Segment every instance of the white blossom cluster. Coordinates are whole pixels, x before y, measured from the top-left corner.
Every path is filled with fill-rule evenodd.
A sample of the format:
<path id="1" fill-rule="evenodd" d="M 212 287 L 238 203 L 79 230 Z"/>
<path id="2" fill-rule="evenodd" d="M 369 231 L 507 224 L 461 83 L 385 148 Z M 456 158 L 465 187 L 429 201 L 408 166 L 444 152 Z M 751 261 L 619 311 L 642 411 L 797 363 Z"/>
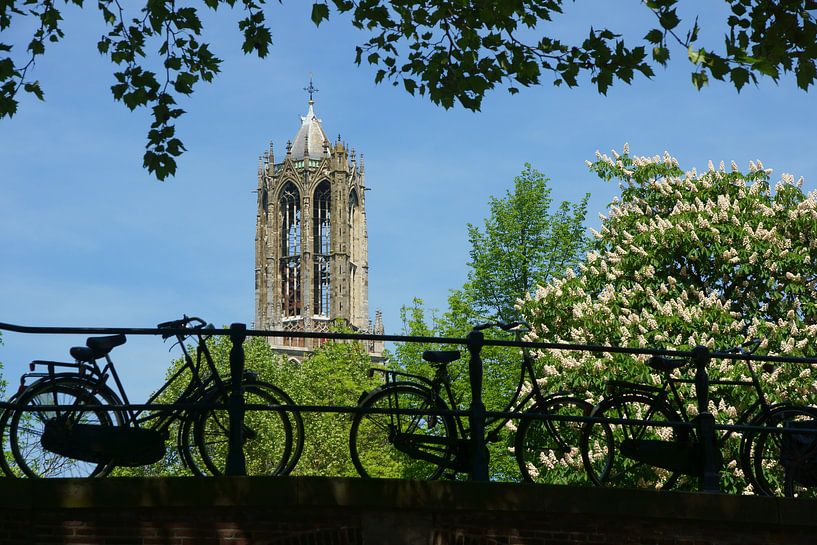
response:
<path id="1" fill-rule="evenodd" d="M 785 173 L 775 185 L 770 183 L 771 170 L 758 161 L 750 161 L 748 173 L 741 172 L 733 161 L 729 172 L 722 161 L 718 168 L 710 161 L 706 172 L 684 171 L 669 153 L 651 157 L 631 156 L 626 146 L 623 153 L 601 154 L 589 166 L 604 179 L 620 181 L 621 196 L 613 199 L 598 231 L 591 230 L 595 245 L 577 271 L 570 270 L 518 304 L 532 326 L 531 340 L 611 346 L 688 349 L 701 344 L 714 349 L 732 347 L 754 338 L 760 339 L 759 354 L 817 356 L 817 272 L 811 263 L 817 263 L 817 193 L 804 194 L 801 180 Z M 592 401 L 603 396 L 605 381 L 612 378 L 655 384 L 663 379 L 643 364 L 647 357 L 565 350 L 540 353 L 542 384 L 549 391 L 572 389 Z M 771 373 L 761 373 L 769 399 L 812 403 L 817 395 L 817 374 L 810 366 L 780 365 Z M 719 422 L 735 422 L 755 396 L 749 389 L 731 388 L 738 391 L 714 392 L 712 410 Z M 748 379 L 747 363 L 715 360 L 709 372 L 713 378 Z"/>

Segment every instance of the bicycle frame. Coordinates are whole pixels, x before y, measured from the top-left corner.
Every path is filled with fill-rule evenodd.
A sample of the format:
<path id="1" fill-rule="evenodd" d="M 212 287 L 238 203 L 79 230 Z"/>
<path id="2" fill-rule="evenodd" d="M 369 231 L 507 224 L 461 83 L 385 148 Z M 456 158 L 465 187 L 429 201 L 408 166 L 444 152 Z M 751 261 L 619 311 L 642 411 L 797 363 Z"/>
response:
<path id="1" fill-rule="evenodd" d="M 690 424 L 693 420 L 690 416 L 678 387 L 683 384 L 694 385 L 696 380 L 688 378 L 675 378 L 668 371 L 661 386 L 651 386 L 625 381 L 612 380 L 607 382 L 608 390 L 614 393 L 631 392 L 643 394 L 655 398 L 658 403 L 666 405 L 678 415 L 683 423 Z M 757 397 L 750 405 L 739 414 L 736 420 L 737 425 L 743 425 L 751 422 L 759 415 L 768 411 L 771 407 L 767 400 L 756 372 L 749 359 L 745 359 L 750 374 L 751 380 L 725 380 L 713 379 L 709 380 L 709 386 L 733 386 L 752 387 Z M 721 436 L 718 442 L 722 446 L 732 435 L 735 430 L 726 430 Z M 652 413 L 644 416 L 645 420 L 651 419 Z"/>
<path id="2" fill-rule="evenodd" d="M 454 434 L 446 439 L 415 434 L 410 430 L 396 430 L 394 436 L 394 447 L 416 459 L 421 459 L 455 471 L 465 471 L 466 456 L 469 448 L 470 429 L 465 425 L 466 419 L 459 415 L 453 415 L 455 425 Z M 400 384 L 414 386 L 429 393 L 433 398 L 442 400 L 455 410 L 460 410 L 452 385 L 452 379 L 446 364 L 435 365 L 434 377 L 430 379 L 420 375 L 402 371 L 373 368 L 372 372 L 382 372 L 386 380 L 380 389 L 387 390 Z M 523 351 L 523 360 L 519 379 L 514 394 L 501 412 L 506 413 L 521 414 L 533 399 L 537 403 L 544 403 L 548 398 L 560 395 L 556 393 L 545 396 L 536 380 L 532 358 L 527 351 Z M 488 442 L 496 442 L 501 432 L 513 417 L 513 415 L 488 418 L 485 427 L 492 427 L 485 435 Z M 450 459 L 424 451 L 417 445 L 451 445 L 454 455 Z M 531 385 L 531 391 L 523 394 L 526 378 Z M 399 395 L 395 395 L 393 408 L 398 409 L 400 404 Z"/>
<path id="3" fill-rule="evenodd" d="M 148 428 L 165 433 L 173 422 L 183 416 L 185 409 L 165 408 L 148 411 L 144 409 L 136 410 L 128 408 L 131 403 L 110 354 L 104 354 L 105 364 L 101 367 L 96 359 L 89 362 L 62 362 L 39 360 L 32 361 L 30 365 L 31 372 L 23 375 L 21 381 L 20 392 L 24 387 L 26 378 L 37 377 L 41 380 L 57 380 L 61 378 L 77 377 L 87 382 L 89 394 L 96 395 L 105 390 L 117 397 L 115 401 L 124 408 L 118 411 L 125 425 L 141 427 L 147 422 L 154 421 Z M 225 389 L 225 384 L 217 370 L 206 345 L 206 339 L 198 329 L 191 335 L 177 334 L 176 337 L 183 353 L 183 363 L 147 401 L 146 405 L 154 404 L 186 371 L 190 371 L 191 377 L 181 393 L 173 403 L 193 403 L 202 399 L 207 391 L 214 386 L 219 389 Z M 196 359 L 194 360 L 183 341 L 190 336 L 196 336 Z M 202 357 L 206 363 L 209 371 L 208 377 L 202 378 Z M 37 367 L 42 365 L 47 366 L 47 371 L 43 373 L 32 372 Z M 57 368 L 75 369 L 75 372 L 57 373 Z M 113 379 L 115 390 L 108 386 L 109 377 Z"/>

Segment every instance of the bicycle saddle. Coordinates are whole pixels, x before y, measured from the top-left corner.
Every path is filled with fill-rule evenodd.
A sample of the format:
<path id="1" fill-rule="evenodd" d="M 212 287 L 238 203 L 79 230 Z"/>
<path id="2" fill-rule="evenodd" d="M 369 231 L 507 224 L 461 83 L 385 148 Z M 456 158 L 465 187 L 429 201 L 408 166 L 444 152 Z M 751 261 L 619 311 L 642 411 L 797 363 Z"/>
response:
<path id="1" fill-rule="evenodd" d="M 89 362 L 98 358 L 103 357 L 109 353 L 114 347 L 122 345 L 126 342 L 126 338 L 124 334 L 99 337 L 89 337 L 86 342 L 87 347 L 72 347 L 70 350 L 70 355 L 79 361 Z"/>
<path id="2" fill-rule="evenodd" d="M 664 372 L 669 372 L 673 370 L 687 365 L 688 360 L 684 359 L 673 359 L 662 356 L 652 356 L 647 360 L 647 365 L 653 369 Z"/>
<path id="3" fill-rule="evenodd" d="M 422 358 L 429 363 L 446 364 L 455 361 L 461 357 L 461 353 L 457 350 L 449 351 L 437 351 L 427 350 L 422 353 Z"/>

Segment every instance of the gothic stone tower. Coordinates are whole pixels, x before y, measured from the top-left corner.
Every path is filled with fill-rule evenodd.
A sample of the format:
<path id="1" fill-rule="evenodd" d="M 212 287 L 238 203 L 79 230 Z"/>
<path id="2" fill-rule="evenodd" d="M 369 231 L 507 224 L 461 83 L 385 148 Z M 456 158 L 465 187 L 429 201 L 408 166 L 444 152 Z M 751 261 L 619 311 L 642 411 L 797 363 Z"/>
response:
<path id="1" fill-rule="evenodd" d="M 382 319 L 379 310 L 373 328 L 368 313 L 368 249 L 365 205 L 363 156 L 357 163 L 354 150 L 339 141 L 330 142 L 313 110 L 314 103 L 310 93 L 309 108 L 293 141 L 288 142 L 284 158 L 276 163 L 272 146 L 261 157 L 258 171 L 255 288 L 256 296 L 255 328 L 290 331 L 327 332 L 332 321 L 338 320 L 362 332 L 383 333 Z M 298 360 L 320 344 L 322 340 L 291 337 L 278 338 L 270 337 L 272 347 Z M 369 343 L 368 350 L 377 358 L 383 350 L 382 343 Z"/>

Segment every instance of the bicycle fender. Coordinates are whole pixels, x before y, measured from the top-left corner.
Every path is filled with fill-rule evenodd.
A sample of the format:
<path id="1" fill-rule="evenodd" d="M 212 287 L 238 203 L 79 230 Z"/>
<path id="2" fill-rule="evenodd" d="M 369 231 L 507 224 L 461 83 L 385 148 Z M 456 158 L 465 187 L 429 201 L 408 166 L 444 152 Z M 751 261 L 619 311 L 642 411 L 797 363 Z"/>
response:
<path id="1" fill-rule="evenodd" d="M 100 381 L 92 377 L 81 376 L 74 373 L 59 373 L 52 376 L 41 377 L 30 384 L 25 386 L 16 393 L 12 399 L 16 398 L 24 391 L 41 385 L 48 382 L 58 382 L 67 380 L 86 385 L 91 389 L 95 388 L 101 393 L 110 397 L 110 400 L 119 406 L 123 404 L 117 393 L 106 384 L 100 384 Z"/>

